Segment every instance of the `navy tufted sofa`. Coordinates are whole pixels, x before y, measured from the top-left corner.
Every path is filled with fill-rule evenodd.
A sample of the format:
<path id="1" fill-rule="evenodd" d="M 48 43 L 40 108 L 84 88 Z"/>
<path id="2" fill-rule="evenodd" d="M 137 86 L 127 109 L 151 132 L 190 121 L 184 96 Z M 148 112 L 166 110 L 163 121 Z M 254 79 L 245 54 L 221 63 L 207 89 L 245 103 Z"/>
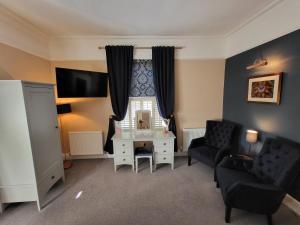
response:
<path id="1" fill-rule="evenodd" d="M 230 222 L 231 209 L 236 208 L 245 210 L 256 213 L 267 215 L 268 224 L 272 225 L 272 216 L 278 209 L 286 193 L 288 192 L 298 176 L 300 171 L 300 146 L 292 144 L 282 139 L 277 139 L 267 138 L 261 151 L 252 161 L 239 159 L 232 157 L 225 157 L 217 167 L 216 170 L 216 177 L 226 206 L 225 219 L 226 222 Z"/>
<path id="2" fill-rule="evenodd" d="M 233 137 L 236 125 L 228 121 L 220 121 L 208 120 L 206 124 L 206 132 L 204 137 L 200 138 L 193 139 L 189 147 L 188 152 L 188 164 L 190 167 L 192 158 L 194 158 L 214 168 L 225 156 L 230 154 L 232 149 Z"/>

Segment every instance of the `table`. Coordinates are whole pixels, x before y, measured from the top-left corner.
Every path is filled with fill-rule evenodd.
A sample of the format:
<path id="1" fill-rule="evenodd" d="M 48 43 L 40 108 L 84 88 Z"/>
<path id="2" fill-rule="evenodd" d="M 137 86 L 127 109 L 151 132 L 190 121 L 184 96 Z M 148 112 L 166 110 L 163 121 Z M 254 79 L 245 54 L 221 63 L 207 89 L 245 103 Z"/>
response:
<path id="1" fill-rule="evenodd" d="M 114 154 L 114 168 L 116 173 L 118 165 L 131 165 L 134 172 L 134 142 L 153 142 L 154 160 L 155 164 L 166 163 L 171 165 L 172 171 L 174 168 L 174 143 L 175 135 L 171 132 L 165 133 L 160 130 L 154 130 L 150 132 L 143 133 L 132 131 L 126 131 L 119 134 L 115 134 L 112 138 L 113 142 Z"/>

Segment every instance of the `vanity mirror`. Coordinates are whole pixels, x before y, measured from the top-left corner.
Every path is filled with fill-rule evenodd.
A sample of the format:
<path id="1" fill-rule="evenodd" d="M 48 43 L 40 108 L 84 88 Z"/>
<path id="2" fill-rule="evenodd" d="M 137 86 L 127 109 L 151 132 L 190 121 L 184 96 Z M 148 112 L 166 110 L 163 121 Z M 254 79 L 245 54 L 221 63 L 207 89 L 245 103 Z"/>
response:
<path id="1" fill-rule="evenodd" d="M 136 131 L 141 132 L 151 132 L 152 125 L 151 116 L 151 111 L 147 110 L 138 110 L 137 112 L 136 110 L 136 114 L 135 123 Z"/>

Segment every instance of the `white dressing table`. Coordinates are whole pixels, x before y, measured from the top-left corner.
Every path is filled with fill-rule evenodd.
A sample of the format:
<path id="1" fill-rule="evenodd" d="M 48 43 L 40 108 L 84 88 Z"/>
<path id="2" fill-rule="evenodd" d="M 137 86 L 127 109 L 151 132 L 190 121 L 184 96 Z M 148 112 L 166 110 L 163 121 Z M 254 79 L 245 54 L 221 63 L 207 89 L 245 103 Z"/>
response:
<path id="1" fill-rule="evenodd" d="M 174 142 L 175 136 L 172 132 L 164 133 L 160 130 L 156 131 L 154 130 L 148 133 L 140 133 L 132 131 L 123 132 L 120 134 L 115 134 L 112 138 L 113 142 L 114 154 L 114 168 L 116 172 L 117 166 L 122 165 L 131 165 L 134 172 L 134 142 L 153 142 L 153 147 L 155 164 L 166 163 L 171 165 L 172 171 L 174 168 Z"/>

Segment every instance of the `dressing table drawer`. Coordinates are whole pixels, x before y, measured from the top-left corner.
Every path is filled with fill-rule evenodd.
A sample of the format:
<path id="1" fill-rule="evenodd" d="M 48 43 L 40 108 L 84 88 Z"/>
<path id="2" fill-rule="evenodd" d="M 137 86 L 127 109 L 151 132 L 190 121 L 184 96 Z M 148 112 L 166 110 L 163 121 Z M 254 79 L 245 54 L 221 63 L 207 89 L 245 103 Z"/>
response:
<path id="1" fill-rule="evenodd" d="M 117 148 L 119 147 L 115 148 L 115 155 L 120 156 L 132 156 L 133 154 L 133 148 Z"/>
<path id="2" fill-rule="evenodd" d="M 175 158 L 171 155 L 157 154 L 155 154 L 155 161 L 157 164 L 160 163 L 173 163 L 173 158 Z"/>
<path id="3" fill-rule="evenodd" d="M 115 141 L 115 146 L 119 149 L 124 149 L 133 148 L 133 143 L 134 142 L 125 140 L 121 140 L 119 141 Z"/>
<path id="4" fill-rule="evenodd" d="M 174 151 L 174 149 L 170 147 L 159 146 L 155 146 L 154 149 L 155 153 L 162 154 L 172 154 Z"/>
<path id="5" fill-rule="evenodd" d="M 124 140 L 119 140 L 121 141 L 114 141 L 114 151 L 115 155 L 120 156 L 132 156 L 133 154 L 133 142 Z"/>
<path id="6" fill-rule="evenodd" d="M 174 148 L 174 141 L 172 140 L 155 140 L 153 143 L 155 147 L 159 147 L 170 148 Z"/>
<path id="7" fill-rule="evenodd" d="M 115 156 L 114 159 L 115 164 L 119 165 L 124 164 L 132 164 L 133 158 L 129 156 Z"/>

